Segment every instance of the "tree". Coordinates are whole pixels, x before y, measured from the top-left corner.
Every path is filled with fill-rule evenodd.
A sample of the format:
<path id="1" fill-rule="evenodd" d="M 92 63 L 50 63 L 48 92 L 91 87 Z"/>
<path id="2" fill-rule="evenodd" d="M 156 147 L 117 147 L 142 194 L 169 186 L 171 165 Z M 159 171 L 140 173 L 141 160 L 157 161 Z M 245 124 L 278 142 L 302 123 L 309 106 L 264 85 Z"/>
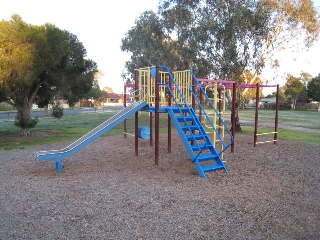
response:
<path id="1" fill-rule="evenodd" d="M 150 11 L 143 12 L 135 22 L 135 26 L 130 29 L 122 40 L 121 50 L 132 53 L 130 61 L 127 61 L 125 65 L 126 71 L 123 75 L 124 81 L 128 83 L 133 77 L 134 69 L 138 66 L 142 67 L 153 66 L 159 64 L 168 66 L 173 70 L 189 69 L 193 64 L 196 59 L 198 48 L 191 51 L 190 46 L 185 46 L 185 43 L 178 40 L 173 39 L 166 30 L 164 24 L 154 12 Z"/>
<path id="2" fill-rule="evenodd" d="M 253 1 L 246 0 L 236 1 L 227 1 L 221 0 L 200 2 L 202 1 L 174 0 L 166 0 L 162 2 L 161 13 L 168 22 L 173 24 L 166 24 L 170 28 L 171 26 L 181 40 L 188 44 L 192 43 L 197 45 L 199 49 L 197 56 L 201 56 L 206 62 L 205 67 L 209 66 L 211 74 L 214 78 L 236 80 L 239 85 L 243 82 L 252 83 L 256 80 L 256 76 L 252 81 L 247 79 L 249 74 L 245 74 L 245 71 L 250 72 L 258 64 L 259 51 L 261 48 L 262 41 L 266 34 L 263 27 L 268 19 L 267 14 L 257 9 L 257 4 Z M 241 129 L 237 108 L 236 111 L 236 131 L 240 133 Z M 249 89 L 245 89 L 237 93 L 239 102 Z M 197 65 L 198 70 L 202 68 L 202 65 Z M 191 21 L 185 19 L 190 17 Z"/>
<path id="3" fill-rule="evenodd" d="M 180 38 L 183 38 L 185 43 L 193 42 L 198 44 L 200 48 L 199 54 L 207 60 L 207 65 L 211 65 L 211 72 L 215 77 L 227 79 L 237 79 L 239 82 L 242 78 L 245 83 L 251 84 L 255 82 L 262 70 L 268 62 L 277 67 L 281 63 L 275 57 L 277 53 L 285 49 L 299 46 L 302 40 L 307 48 L 316 40 L 319 33 L 319 13 L 316 12 L 311 0 L 302 1 L 286 0 L 262 0 L 258 1 L 248 0 L 231 1 L 219 0 L 194 1 L 186 0 L 163 0 L 160 4 L 160 14 L 170 23 L 166 25 L 175 31 Z M 249 79 L 245 71 L 249 70 L 252 74 Z M 244 96 L 249 89 L 242 91 L 241 96 Z"/>
<path id="4" fill-rule="evenodd" d="M 103 88 L 103 91 L 107 93 L 114 93 L 113 89 L 110 87 L 107 86 Z"/>
<path id="5" fill-rule="evenodd" d="M 320 75 L 319 73 L 318 76 L 312 79 L 308 84 L 308 97 L 313 100 L 316 101 L 320 102 Z M 319 102 L 318 108 L 319 113 L 320 111 L 320 103 Z"/>
<path id="6" fill-rule="evenodd" d="M 256 88 L 241 88 L 238 90 L 239 94 L 237 101 L 241 103 L 243 109 L 246 102 L 248 102 L 249 99 L 255 99 L 256 97 Z M 244 74 L 242 74 L 246 76 L 245 78 L 241 77 L 240 80 L 241 82 L 247 84 L 245 83 L 246 79 L 247 79 L 251 78 L 252 74 L 251 72 L 246 70 Z M 262 84 L 262 82 L 259 77 L 257 79 L 256 77 L 254 84 Z M 259 94 L 260 98 L 263 97 L 263 93 L 262 88 L 259 88 Z M 241 93 L 245 91 L 245 93 L 243 94 Z"/>
<path id="7" fill-rule="evenodd" d="M 19 15 L 13 15 L 11 21 L 0 21 L 0 53 L 1 57 L 0 72 L 1 85 L 0 100 L 5 101 L 15 107 L 18 111 L 16 121 L 16 125 L 22 128 L 22 135 L 29 135 L 29 129 L 35 126 L 37 122 L 30 115 L 30 111 L 33 103 L 38 103 L 47 104 L 55 97 L 62 97 L 68 100 L 68 103 L 72 106 L 79 97 L 87 92 L 91 89 L 96 69 L 96 63 L 91 60 L 85 59 L 86 51 L 75 35 L 72 34 L 67 31 L 63 31 L 50 24 L 42 26 L 34 26 L 24 23 Z"/>
<path id="8" fill-rule="evenodd" d="M 319 14 L 315 9 L 311 0 L 240 0 L 236 1 L 214 0 L 161 0 L 159 4 L 159 11 L 158 16 L 154 15 L 151 20 L 146 14 L 143 22 L 147 25 L 155 20 L 158 31 L 148 31 L 155 28 L 138 28 L 139 23 L 135 29 L 136 36 L 145 36 L 160 40 L 156 46 L 143 41 L 131 41 L 134 36 L 129 33 L 126 38 L 131 42 L 134 49 L 124 47 L 122 50 L 139 53 L 143 56 L 145 63 L 155 63 L 160 62 L 164 59 L 173 70 L 176 66 L 182 67 L 186 65 L 178 65 L 167 61 L 172 55 L 177 59 L 187 59 L 189 64 L 188 68 L 195 65 L 197 69 L 197 75 L 201 77 L 210 76 L 216 78 L 243 81 L 249 84 L 254 83 L 267 63 L 271 63 L 275 68 L 282 63 L 275 58 L 276 54 L 285 49 L 297 47 L 304 43 L 307 49 L 318 38 L 320 27 Z M 128 65 L 139 62 L 131 60 L 126 66 L 131 73 L 134 65 L 129 69 Z M 243 90 L 240 96 L 244 96 L 248 90 Z M 240 122 L 237 121 L 236 127 L 240 130 Z M 245 71 L 251 71 L 250 79 Z M 141 62 L 136 66 L 147 66 Z"/>
<path id="9" fill-rule="evenodd" d="M 307 92 L 306 88 L 302 82 L 301 83 L 300 79 L 291 75 L 288 75 L 287 77 L 287 81 L 285 85 L 286 91 L 285 89 L 285 94 L 291 101 L 293 105 L 293 109 L 296 109 L 296 104 L 299 102 L 305 102 L 307 98 Z"/>
<path id="10" fill-rule="evenodd" d="M 93 85 L 90 91 L 86 94 L 85 94 L 84 98 L 89 99 L 89 98 L 92 99 L 96 100 L 95 103 L 96 106 L 96 102 L 100 104 L 100 99 L 102 95 L 102 92 L 99 86 L 98 81 L 99 80 L 94 80 Z"/>
<path id="11" fill-rule="evenodd" d="M 313 79 L 312 75 L 306 72 L 303 72 L 303 70 L 300 74 L 300 79 L 304 84 L 307 88 L 309 82 Z"/>

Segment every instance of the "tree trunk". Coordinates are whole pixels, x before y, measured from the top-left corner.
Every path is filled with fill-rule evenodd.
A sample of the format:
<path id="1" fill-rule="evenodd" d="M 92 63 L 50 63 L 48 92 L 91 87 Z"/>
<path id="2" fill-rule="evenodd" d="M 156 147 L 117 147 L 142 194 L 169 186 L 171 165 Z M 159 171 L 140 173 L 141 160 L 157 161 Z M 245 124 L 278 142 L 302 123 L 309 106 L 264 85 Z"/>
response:
<path id="1" fill-rule="evenodd" d="M 22 136 L 26 136 L 30 135 L 30 129 L 28 128 L 32 127 L 34 121 L 30 115 L 30 107 L 29 109 L 26 105 L 25 107 L 21 108 L 18 109 L 18 111 L 16 119 L 16 126 L 17 124 L 20 128 L 21 126 L 21 134 Z"/>
<path id="2" fill-rule="evenodd" d="M 48 116 L 48 105 L 45 105 L 44 108 L 44 116 Z"/>
<path id="3" fill-rule="evenodd" d="M 237 105 L 236 103 L 235 116 L 235 132 L 239 133 L 242 132 L 240 121 L 238 111 L 239 110 Z"/>
<path id="4" fill-rule="evenodd" d="M 239 113 L 238 104 L 236 104 L 236 108 L 235 113 L 236 111 L 235 118 L 235 132 L 239 133 L 242 132 L 240 121 L 239 117 Z M 232 107 L 231 110 L 231 123 L 233 122 L 232 111 Z M 231 130 L 232 132 L 232 128 L 231 126 Z"/>
<path id="5" fill-rule="evenodd" d="M 238 111 L 238 103 L 236 102 L 235 107 L 236 105 L 235 110 L 235 132 L 239 133 L 242 132 L 239 116 Z M 232 91 L 228 90 L 227 95 L 228 100 L 231 104 L 232 102 L 233 101 L 237 101 L 235 100 L 237 99 L 232 99 L 231 96 L 231 92 Z M 231 122 L 233 121 L 232 110 L 232 108 L 233 104 L 230 105 L 231 113 Z M 231 130 L 232 132 L 232 128 L 231 126 Z"/>

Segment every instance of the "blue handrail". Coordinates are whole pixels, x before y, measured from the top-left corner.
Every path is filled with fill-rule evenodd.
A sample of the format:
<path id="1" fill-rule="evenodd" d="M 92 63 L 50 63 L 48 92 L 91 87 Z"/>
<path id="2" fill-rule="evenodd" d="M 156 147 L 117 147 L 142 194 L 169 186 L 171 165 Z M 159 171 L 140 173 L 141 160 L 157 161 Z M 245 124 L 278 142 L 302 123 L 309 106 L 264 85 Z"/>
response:
<path id="1" fill-rule="evenodd" d="M 182 113 L 181 108 L 179 105 L 178 100 L 177 102 L 176 98 L 173 93 L 168 84 L 164 83 L 158 83 L 158 85 L 162 85 L 166 87 L 167 87 L 168 90 L 171 96 L 172 96 L 176 106 L 178 109 L 181 115 L 183 115 L 183 111 Z M 194 141 L 199 150 L 199 151 L 196 156 L 192 159 L 192 162 L 194 162 L 197 158 L 203 151 L 207 145 L 207 142 L 205 142 L 205 146 L 204 144 L 203 148 L 200 148 L 198 142 L 194 139 L 196 141 Z M 192 132 L 192 131 L 189 125 L 188 125 L 186 120 L 184 118 L 184 122 L 186 126 L 187 126 L 190 133 Z M 191 111 L 189 107 L 187 107 L 189 113 L 192 115 Z M 199 124 L 195 121 L 195 122 L 198 126 L 199 128 Z M 180 91 L 179 88 L 178 90 Z M 174 79 L 173 80 L 174 82 Z"/>
<path id="2" fill-rule="evenodd" d="M 223 121 L 221 116 L 214 106 L 212 102 L 201 85 L 194 73 L 195 68 L 191 68 L 190 71 L 191 74 L 196 83 L 196 87 L 198 87 L 205 97 L 209 104 L 212 109 L 214 110 L 218 117 L 221 121 L 223 125 L 230 137 L 230 143 L 226 144 L 225 142 L 219 133 L 219 132 L 214 126 L 206 111 L 202 105 L 199 99 L 196 94 L 192 89 L 193 85 L 188 86 L 190 91 L 194 98 L 197 102 L 199 107 L 200 107 L 206 118 L 214 130 L 223 146 L 223 150 L 218 153 L 220 155 L 230 147 L 234 141 L 234 138 L 228 128 L 224 121 Z M 189 108 L 188 104 L 184 96 L 176 82 L 170 70 L 167 66 L 159 66 L 157 67 L 165 69 L 168 73 L 171 79 L 181 98 L 185 106 L 185 107 Z M 180 107 L 173 94 L 170 88 L 167 84 L 158 84 L 160 85 L 164 85 L 168 88 L 170 93 L 173 97 L 176 104 L 179 108 L 180 110 Z"/>
<path id="3" fill-rule="evenodd" d="M 220 153 L 219 151 L 219 155 L 226 151 L 229 146 L 231 146 L 234 140 L 234 138 L 231 133 L 227 126 L 223 120 L 221 116 L 214 106 L 212 102 L 201 85 L 194 73 L 195 68 L 191 68 L 190 71 L 191 74 L 196 83 L 196 87 L 198 87 L 205 97 L 209 104 L 212 109 L 214 110 L 218 117 L 221 121 L 223 125 L 230 137 L 230 143 L 228 144 L 225 143 L 218 131 L 214 126 L 206 111 L 205 110 L 200 101 L 194 92 L 192 88 L 194 86 L 189 86 L 189 88 L 192 94 L 197 102 L 199 107 L 200 107 L 204 114 L 206 118 L 216 133 L 221 143 L 223 144 L 224 148 Z"/>

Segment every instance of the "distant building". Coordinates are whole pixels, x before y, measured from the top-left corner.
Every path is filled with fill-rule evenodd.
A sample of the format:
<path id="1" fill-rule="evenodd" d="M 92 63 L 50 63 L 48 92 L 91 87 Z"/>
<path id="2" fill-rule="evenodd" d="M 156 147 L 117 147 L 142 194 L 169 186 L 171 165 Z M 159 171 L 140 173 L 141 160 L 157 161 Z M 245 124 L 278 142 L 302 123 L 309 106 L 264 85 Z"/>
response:
<path id="1" fill-rule="evenodd" d="M 122 94 L 112 93 L 108 93 L 107 96 L 105 103 L 123 103 L 123 96 Z"/>
<path id="2" fill-rule="evenodd" d="M 102 105 L 106 106 L 115 105 L 123 105 L 124 101 L 124 95 L 122 94 L 112 93 L 108 93 L 104 103 Z M 126 102 L 129 103 L 130 101 L 130 97 L 127 93 L 126 98 Z"/>
<path id="3" fill-rule="evenodd" d="M 276 97 L 272 97 L 274 98 L 261 98 L 260 100 L 260 104 L 269 103 L 274 103 L 275 105 L 276 101 Z"/>

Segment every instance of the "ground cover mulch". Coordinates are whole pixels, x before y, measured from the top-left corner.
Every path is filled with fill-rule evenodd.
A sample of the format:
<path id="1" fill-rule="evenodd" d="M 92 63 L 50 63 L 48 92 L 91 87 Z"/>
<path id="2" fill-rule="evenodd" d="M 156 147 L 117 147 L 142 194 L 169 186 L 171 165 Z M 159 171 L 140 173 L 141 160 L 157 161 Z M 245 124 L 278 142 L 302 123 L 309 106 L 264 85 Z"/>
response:
<path id="1" fill-rule="evenodd" d="M 167 136 L 163 133 L 160 140 L 160 152 L 159 165 L 154 165 L 154 147 L 150 147 L 149 141 L 139 140 L 139 156 L 134 156 L 134 138 L 129 136 L 125 139 L 121 136 L 101 137 L 74 155 L 64 160 L 62 174 L 57 173 L 52 161 L 36 162 L 34 153 L 40 150 L 61 149 L 71 142 L 32 147 L 26 149 L 0 152 L 0 216 L 0 239 L 320 239 L 320 147 L 280 139 L 276 145 L 269 143 L 253 147 L 253 137 L 240 134 L 236 136 L 235 153 L 227 151 L 224 156 L 230 175 L 221 170 L 209 173 L 207 181 L 198 176 L 179 137 L 174 135 L 172 141 L 172 153 L 167 153 Z"/>

